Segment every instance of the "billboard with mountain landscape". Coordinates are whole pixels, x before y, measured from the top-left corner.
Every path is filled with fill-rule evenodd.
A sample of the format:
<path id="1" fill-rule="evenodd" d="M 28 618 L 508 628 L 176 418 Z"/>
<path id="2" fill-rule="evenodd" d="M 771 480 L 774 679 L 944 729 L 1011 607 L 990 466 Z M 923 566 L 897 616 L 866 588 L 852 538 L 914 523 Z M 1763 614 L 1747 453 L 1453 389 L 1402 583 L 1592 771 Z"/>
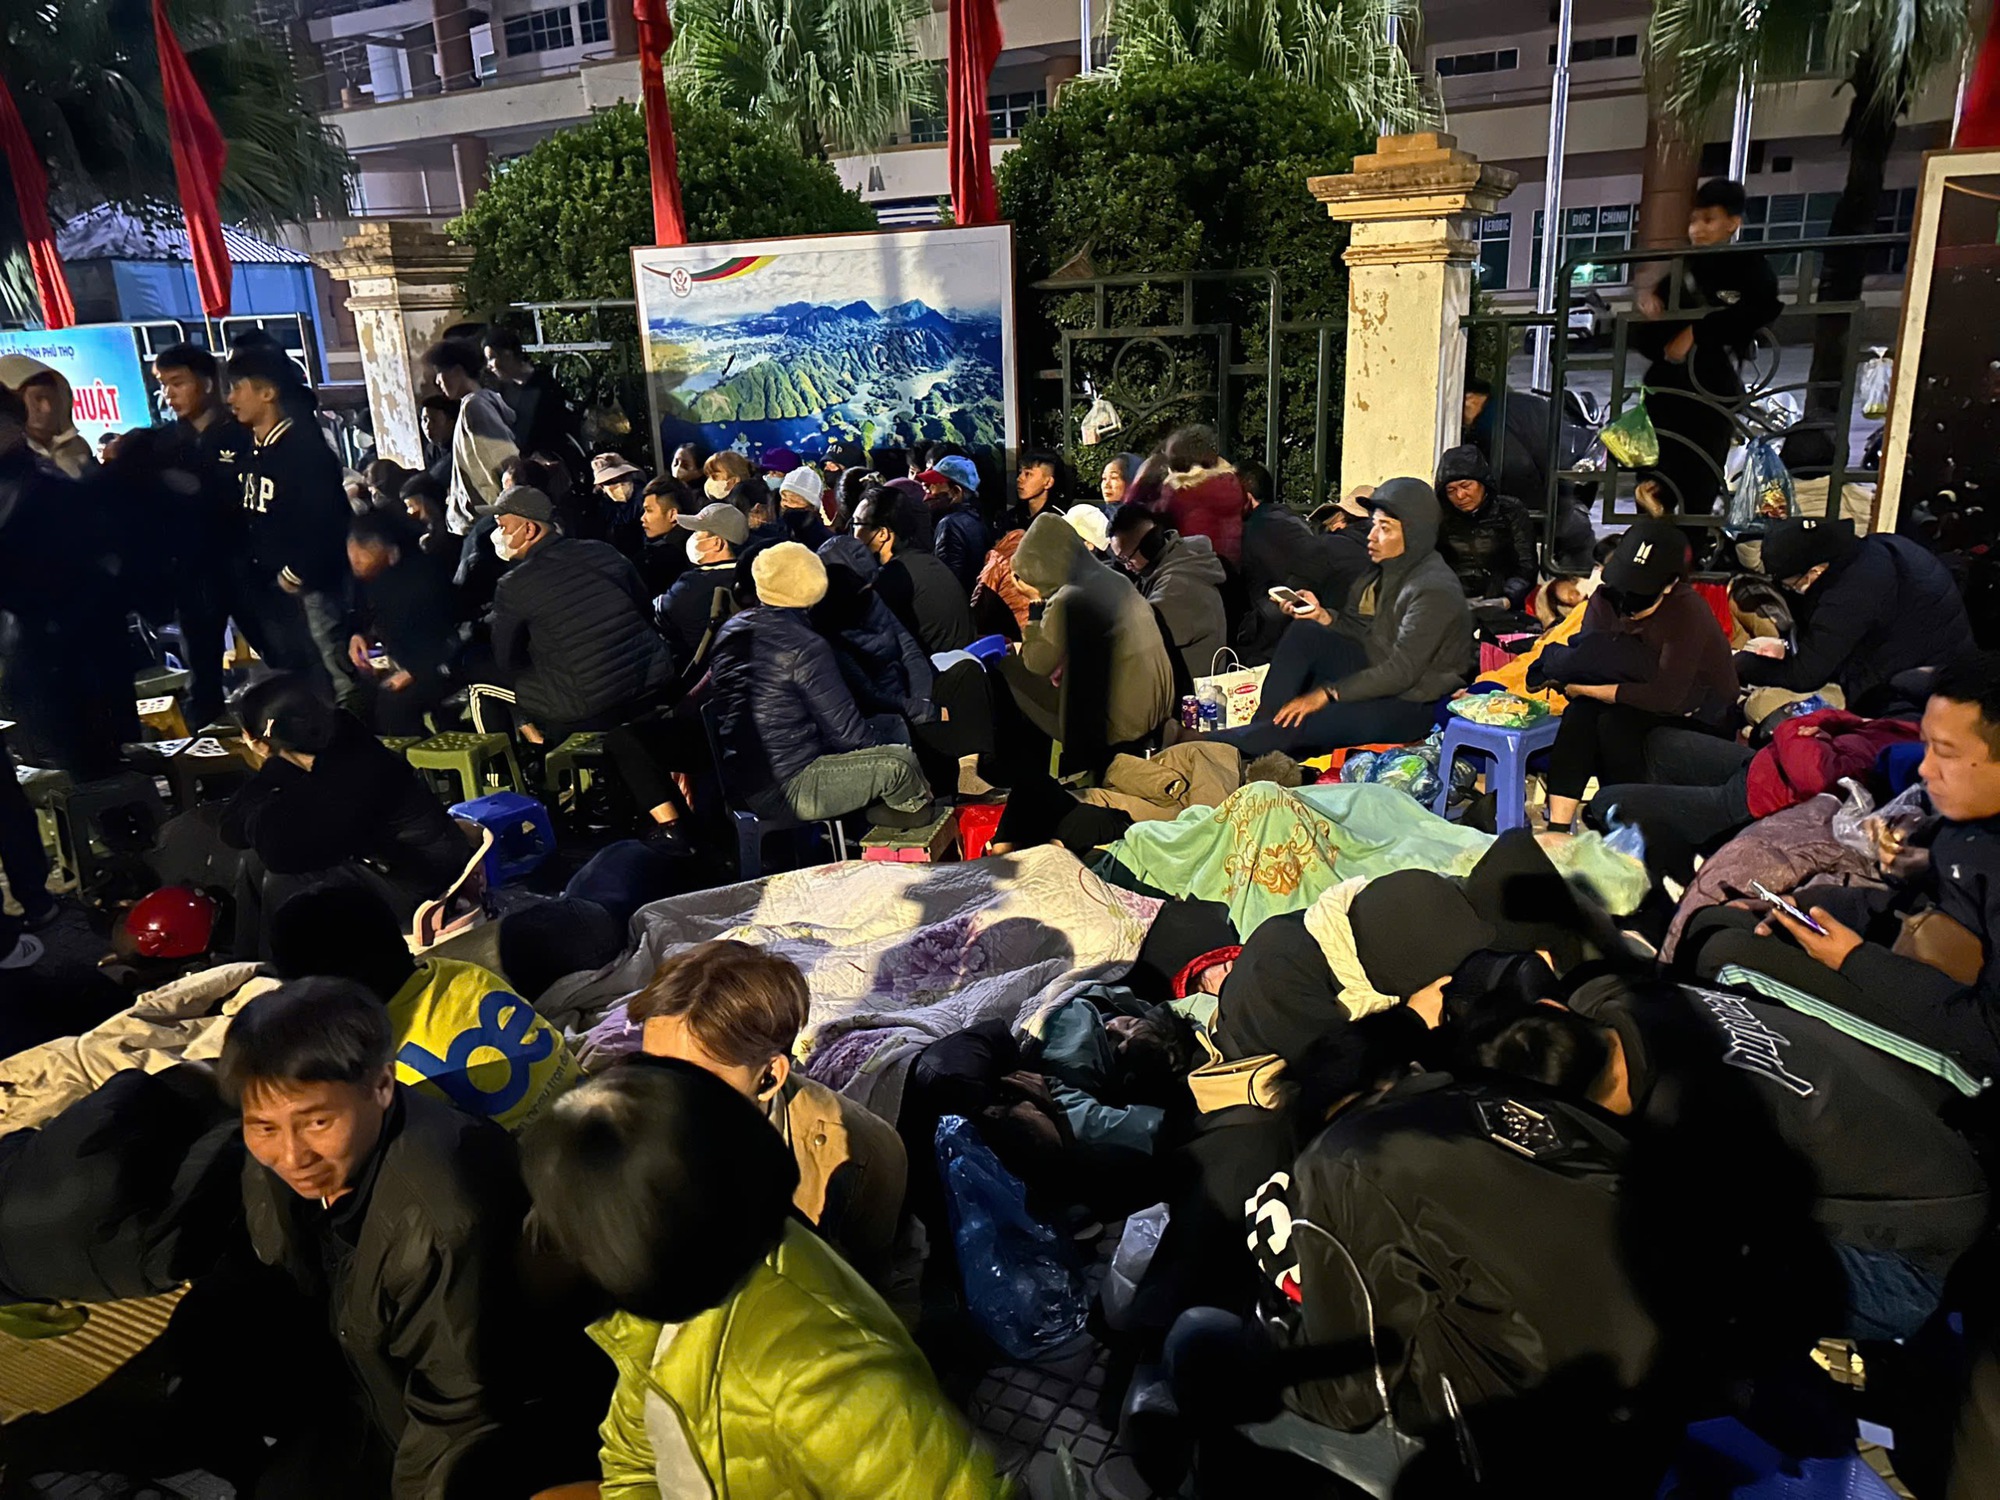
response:
<path id="1" fill-rule="evenodd" d="M 972 448 L 1012 446 L 1016 440 L 1011 228 L 985 225 L 634 249 L 634 272 L 653 425 L 663 461 L 683 441 L 755 454 L 778 445 L 813 458 L 843 440 L 871 449 L 949 441 Z"/>

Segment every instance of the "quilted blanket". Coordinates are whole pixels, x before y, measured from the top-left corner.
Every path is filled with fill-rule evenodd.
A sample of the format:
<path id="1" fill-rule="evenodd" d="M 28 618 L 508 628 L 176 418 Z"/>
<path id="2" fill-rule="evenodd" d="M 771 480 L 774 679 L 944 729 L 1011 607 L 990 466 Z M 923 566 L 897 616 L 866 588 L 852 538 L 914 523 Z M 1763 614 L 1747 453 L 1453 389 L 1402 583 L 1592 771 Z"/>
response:
<path id="1" fill-rule="evenodd" d="M 812 1014 L 799 1048 L 808 1073 L 894 1121 L 910 1059 L 928 1043 L 988 1018 L 1025 1025 L 1077 981 L 1116 976 L 1133 959 L 1159 902 L 1107 885 L 1057 845 L 964 863 L 933 865 L 857 862 L 818 867 L 676 897 L 642 908 L 633 919 L 635 950 L 606 970 L 543 996 L 538 1007 L 559 1024 L 589 1027 L 581 1059 L 592 1070 L 638 1047 L 624 1004 L 668 955 L 697 943 L 726 937 L 758 945 L 795 961 L 809 981 Z"/>

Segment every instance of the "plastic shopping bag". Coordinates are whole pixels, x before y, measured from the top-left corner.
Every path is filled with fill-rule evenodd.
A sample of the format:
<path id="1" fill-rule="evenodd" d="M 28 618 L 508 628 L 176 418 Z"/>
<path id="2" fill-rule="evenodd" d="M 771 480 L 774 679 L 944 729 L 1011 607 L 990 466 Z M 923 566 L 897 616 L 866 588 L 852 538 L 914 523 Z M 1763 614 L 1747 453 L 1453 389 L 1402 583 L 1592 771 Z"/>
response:
<path id="1" fill-rule="evenodd" d="M 1901 874 L 1922 857 L 1913 837 L 1935 817 L 1921 783 L 1915 783 L 1878 808 L 1871 793 L 1853 778 L 1841 779 L 1845 805 L 1832 816 L 1831 829 L 1838 843 L 1874 861 L 1884 874 Z"/>
<path id="2" fill-rule="evenodd" d="M 1658 434 L 1644 404 L 1643 388 L 1623 413 L 1600 430 L 1600 440 L 1613 459 L 1626 468 L 1640 469 L 1652 467 L 1659 462 L 1660 448 Z"/>
<path id="3" fill-rule="evenodd" d="M 1770 520 L 1783 519 L 1798 514 L 1792 479 L 1773 446 L 1760 437 L 1748 443 L 1744 463 L 1728 502 L 1725 524 L 1728 529 L 1738 532 L 1759 529 Z"/>
<path id="4" fill-rule="evenodd" d="M 1886 350 L 1878 347 L 1870 350 L 1870 357 L 1862 363 L 1857 372 L 1857 389 L 1864 418 L 1872 420 L 1884 419 L 1888 414 L 1893 378 L 1893 362 Z"/>
<path id="5" fill-rule="evenodd" d="M 1122 419 L 1110 402 L 1101 395 L 1095 395 L 1089 408 L 1080 425 L 1082 443 L 1089 446 L 1097 446 L 1107 437 L 1120 431 L 1123 425 Z"/>
<path id="6" fill-rule="evenodd" d="M 1162 1203 L 1128 1216 L 1100 1292 L 1106 1321 L 1113 1329 L 1130 1330 L 1131 1316 L 1139 1285 L 1149 1266 L 1169 1221 L 1169 1206 Z"/>
<path id="7" fill-rule="evenodd" d="M 934 1143 L 947 1192 L 952 1232 L 962 1271 L 969 1310 L 984 1332 L 1012 1359 L 1032 1360 L 1071 1340 L 1084 1329 L 1089 1303 L 1070 1243 L 1028 1211 L 1024 1184 L 1008 1172 L 965 1117 L 947 1114 L 939 1124 Z"/>

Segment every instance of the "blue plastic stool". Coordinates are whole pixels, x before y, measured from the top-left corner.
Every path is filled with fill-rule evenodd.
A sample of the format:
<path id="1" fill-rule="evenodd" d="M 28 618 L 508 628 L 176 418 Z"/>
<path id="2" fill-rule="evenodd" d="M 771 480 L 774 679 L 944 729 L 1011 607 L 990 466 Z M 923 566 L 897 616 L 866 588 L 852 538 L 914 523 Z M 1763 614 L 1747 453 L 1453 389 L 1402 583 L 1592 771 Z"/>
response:
<path id="1" fill-rule="evenodd" d="M 449 810 L 452 815 L 478 824 L 493 833 L 494 844 L 486 859 L 486 875 L 490 887 L 509 884 L 533 872 L 557 848 L 553 824 L 545 805 L 538 799 L 515 792 L 499 792 L 453 805 Z"/>
<path id="2" fill-rule="evenodd" d="M 1686 1492 L 1729 1497 L 1733 1500 L 1891 1500 L 1895 1493 L 1855 1451 L 1834 1456 L 1797 1458 L 1786 1455 L 1732 1417 L 1700 1421 L 1688 1426 L 1683 1455 L 1658 1492 L 1662 1496 Z"/>
<path id="3" fill-rule="evenodd" d="M 1527 826 L 1525 782 L 1529 757 L 1553 744 L 1560 728 L 1560 716 L 1552 716 L 1520 730 L 1482 724 L 1453 714 L 1442 743 L 1438 769 L 1439 787 L 1431 810 L 1445 817 L 1451 788 L 1451 771 L 1457 755 L 1463 751 L 1488 756 L 1494 763 L 1487 776 L 1488 788 L 1496 797 L 1495 832 L 1502 832 Z"/>
<path id="4" fill-rule="evenodd" d="M 963 648 L 967 653 L 982 662 L 1003 657 L 1008 653 L 1008 642 L 1005 636 L 998 634 L 993 634 L 979 638 Z"/>

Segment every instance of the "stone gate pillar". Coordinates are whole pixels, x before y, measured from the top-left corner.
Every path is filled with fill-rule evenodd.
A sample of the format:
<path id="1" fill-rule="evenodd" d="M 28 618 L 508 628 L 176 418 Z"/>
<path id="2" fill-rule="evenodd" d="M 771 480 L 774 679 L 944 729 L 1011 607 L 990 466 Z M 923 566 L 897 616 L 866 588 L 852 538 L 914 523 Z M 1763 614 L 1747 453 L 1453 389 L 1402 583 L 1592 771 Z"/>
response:
<path id="1" fill-rule="evenodd" d="M 367 221 L 338 251 L 318 258 L 321 266 L 351 288 L 347 304 L 355 319 L 378 456 L 417 470 L 425 466 L 419 417 L 422 396 L 430 390 L 420 365 L 422 353 L 450 325 L 463 319 L 462 281 L 471 257 L 471 249 L 451 243 L 442 233 L 416 220 Z"/>
<path id="2" fill-rule="evenodd" d="M 1515 185 L 1517 173 L 1477 161 L 1446 133 L 1380 137 L 1375 153 L 1357 157 L 1347 174 L 1309 178 L 1308 186 L 1334 219 L 1350 224 L 1346 374 L 1340 482 L 1342 492 L 1402 475 L 1431 479 L 1442 450 L 1458 441 L 1467 341 L 1459 320 L 1471 308 L 1472 267 L 1478 256 L 1477 220 L 1497 207 Z"/>

